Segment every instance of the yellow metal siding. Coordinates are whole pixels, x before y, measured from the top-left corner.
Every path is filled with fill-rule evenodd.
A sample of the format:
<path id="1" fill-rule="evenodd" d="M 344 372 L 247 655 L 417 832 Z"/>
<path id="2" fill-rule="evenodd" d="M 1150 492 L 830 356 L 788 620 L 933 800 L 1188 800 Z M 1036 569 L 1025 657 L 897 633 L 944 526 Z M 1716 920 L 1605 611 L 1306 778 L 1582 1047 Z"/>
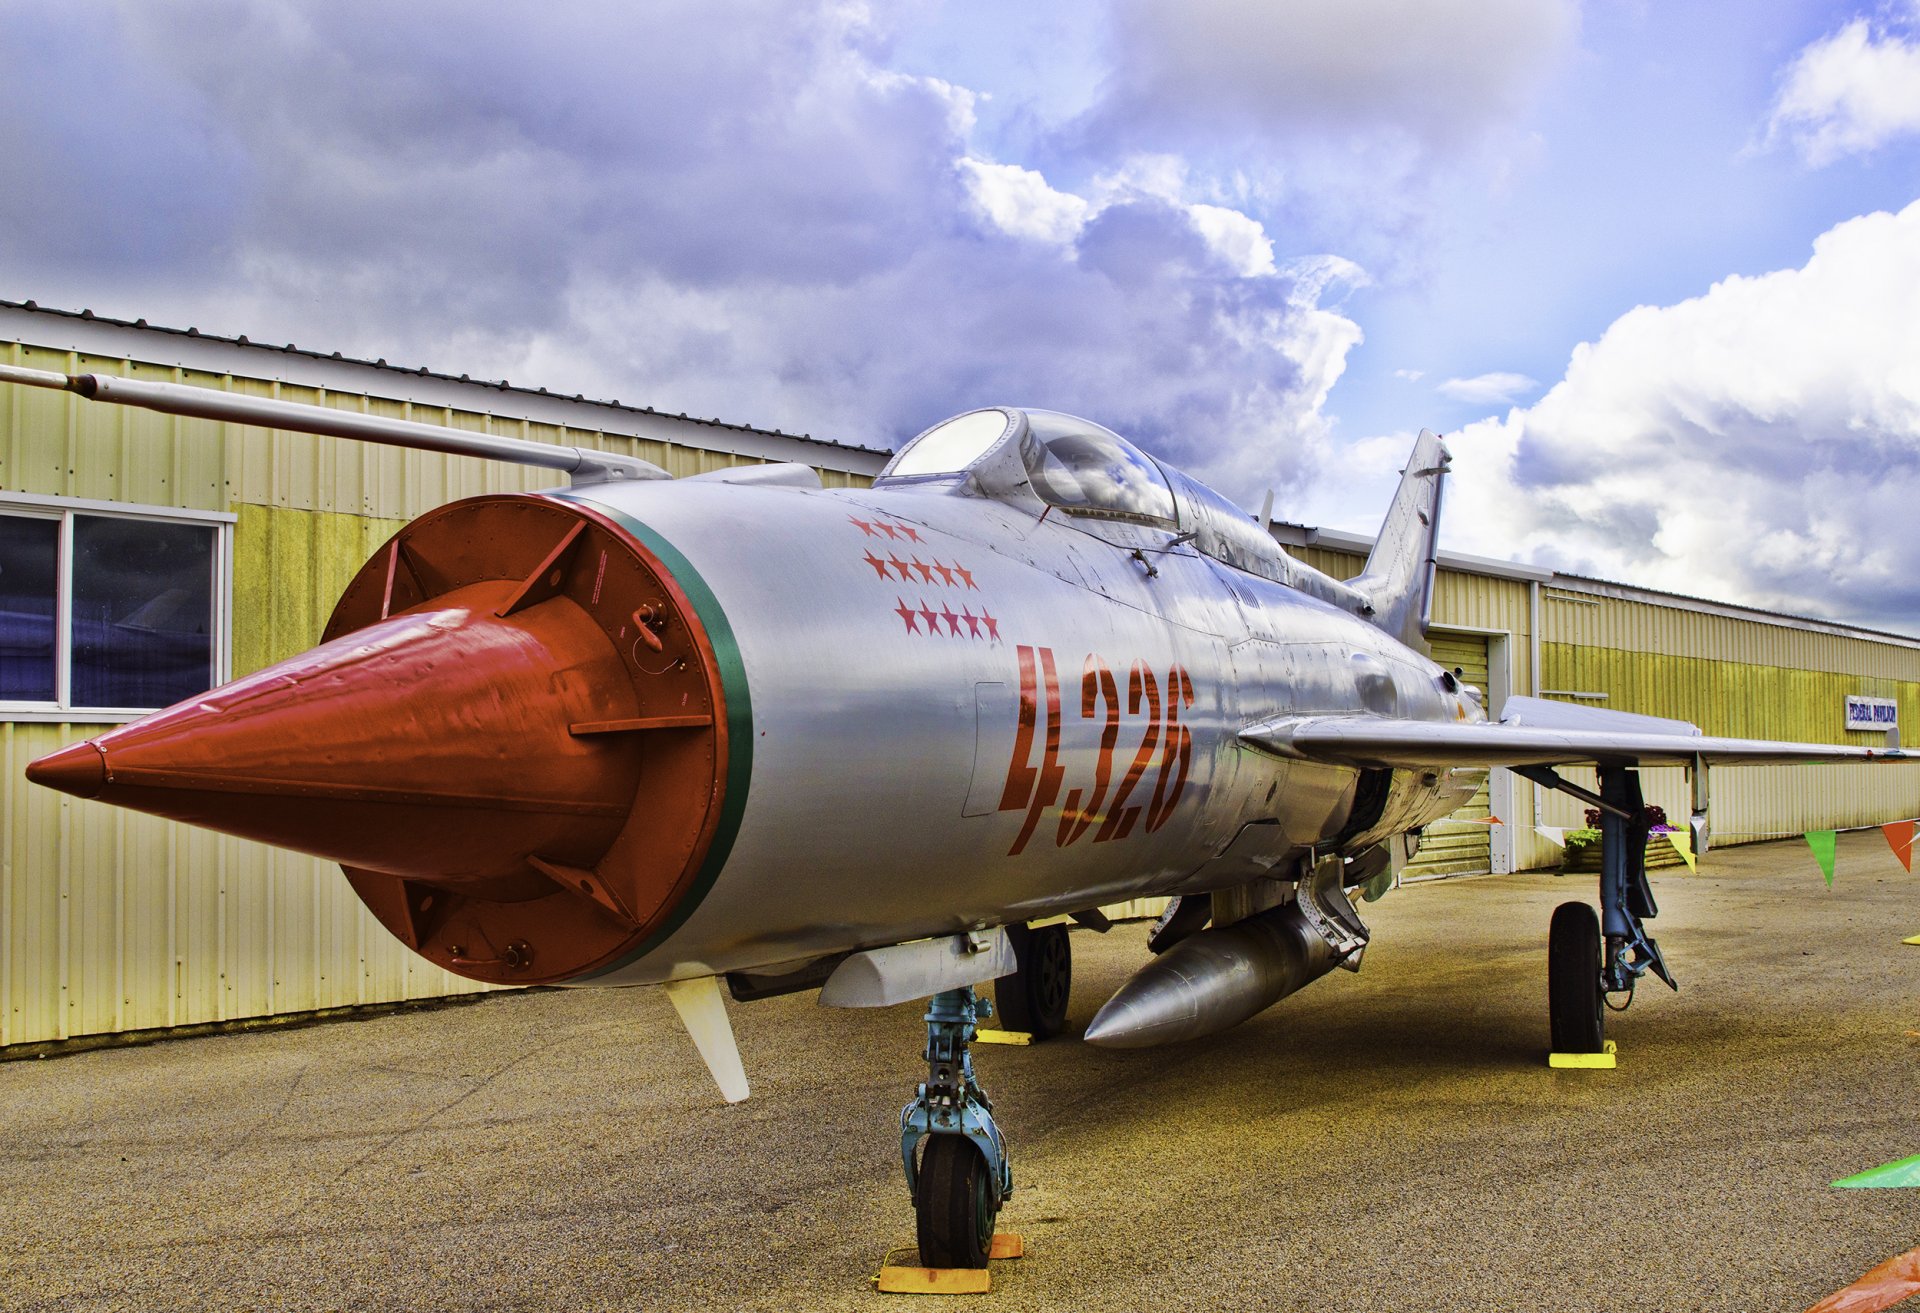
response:
<path id="1" fill-rule="evenodd" d="M 1920 722 L 1920 652 L 1829 635 L 1800 633 L 1780 626 L 1762 626 L 1766 634 L 1787 635 L 1770 663 L 1717 660 L 1643 650 L 1662 639 L 1654 623 L 1671 615 L 1669 608 L 1645 608 L 1658 613 L 1636 634 L 1637 649 L 1613 650 L 1557 641 L 1542 644 L 1542 665 L 1547 687 L 1609 695 L 1587 705 L 1691 720 L 1709 734 L 1816 742 L 1880 745 L 1884 735 L 1844 729 L 1843 700 L 1850 693 L 1894 698 L 1908 732 Z M 1807 829 L 1861 826 L 1920 816 L 1920 769 L 1893 765 L 1720 768 L 1711 773 L 1714 842 L 1729 844 L 1798 833 Z M 1682 770 L 1668 768 L 1643 771 L 1643 791 L 1679 824 L 1689 809 L 1690 797 Z M 1542 825 L 1582 825 L 1584 807 L 1563 795 L 1543 797 Z M 1782 659 L 1836 662 L 1855 655 L 1862 667 L 1892 672 L 1903 669 L 1908 678 L 1793 668 Z M 1677 646 L 1688 646 L 1692 623 L 1681 623 L 1669 635 Z M 1567 777 L 1592 788 L 1592 770 L 1566 772 Z M 1730 637 L 1729 647 L 1757 651 L 1749 636 Z"/>
<path id="2" fill-rule="evenodd" d="M 1451 875 L 1488 873 L 1492 868 L 1490 818 L 1492 814 L 1488 783 L 1483 783 L 1470 802 L 1447 818 L 1426 827 L 1416 859 L 1402 872 L 1405 879 L 1432 878 Z M 1488 642 L 1484 635 L 1436 632 L 1429 636 L 1433 659 L 1444 667 L 1458 670 L 1466 682 L 1486 690 L 1489 680 Z"/>
<path id="3" fill-rule="evenodd" d="M 1827 633 L 1755 616 L 1733 617 L 1636 598 L 1619 598 L 1573 586 L 1542 586 L 1542 636 L 1571 646 L 1700 658 L 1728 662 L 1900 679 L 1911 677 L 1920 669 L 1920 645 L 1913 641 Z"/>
<path id="4" fill-rule="evenodd" d="M 233 671 L 237 678 L 317 644 L 336 600 L 365 561 L 407 521 L 313 512 L 235 503 Z"/>
<path id="5" fill-rule="evenodd" d="M 9 404 L 0 407 L 0 486 L 31 493 L 224 511 L 233 502 L 298 509 L 336 511 L 383 519 L 409 519 L 446 502 L 481 493 L 538 490 L 563 481 L 554 471 L 199 419 L 166 416 L 130 407 L 89 404 L 74 395 L 8 386 Z M 447 408 L 422 406 L 267 381 L 15 345 L 4 350 L 8 363 L 66 373 L 94 372 L 191 385 L 398 417 L 518 438 L 628 454 L 657 463 L 676 477 L 757 462 L 753 457 Z M 823 482 L 831 488 L 866 484 L 864 476 L 822 470 Z"/>
<path id="6" fill-rule="evenodd" d="M 334 865 L 22 785 L 25 763 L 98 727 L 0 723 L 0 768 L 6 772 L 0 878 L 0 1046 L 90 1034 L 163 1027 L 473 991 L 477 986 L 419 961 L 370 920 Z"/>

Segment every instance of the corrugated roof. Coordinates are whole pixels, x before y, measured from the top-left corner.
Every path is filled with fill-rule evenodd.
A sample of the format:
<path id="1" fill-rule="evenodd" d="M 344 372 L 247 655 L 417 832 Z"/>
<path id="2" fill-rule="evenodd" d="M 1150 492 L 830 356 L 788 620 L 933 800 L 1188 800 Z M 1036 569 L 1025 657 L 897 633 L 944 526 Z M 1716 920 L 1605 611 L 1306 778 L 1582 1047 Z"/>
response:
<path id="1" fill-rule="evenodd" d="M 251 341 L 245 334 L 234 337 L 203 333 L 194 326 L 183 329 L 152 324 L 143 318 L 130 321 L 97 314 L 89 308 L 73 311 L 39 305 L 35 300 L 15 301 L 0 298 L 0 308 L 200 340 L 262 352 L 361 366 L 405 376 L 498 389 L 503 392 L 579 403 L 615 412 L 684 421 L 730 431 L 808 442 L 826 447 L 884 457 L 892 453 L 882 449 L 721 420 L 659 410 L 652 407 L 627 405 L 617 400 L 588 399 L 582 394 L 553 393 L 549 389 L 515 386 L 506 380 L 476 380 L 465 374 L 456 375 L 430 370 L 427 366 L 407 367 L 390 365 L 384 357 L 372 360 L 297 347 L 293 344 L 273 345 Z"/>
<path id="2" fill-rule="evenodd" d="M 1874 629 L 1820 617 L 1805 616 L 1736 603 L 1665 591 L 1637 584 L 1577 575 L 1556 570 L 1441 550 L 1438 554 L 1439 566 L 1454 571 L 1615 595 L 1624 600 L 1636 600 L 1729 617 L 1878 641 L 1890 641 L 1906 647 L 1920 646 L 1920 639 L 1910 634 Z M 1325 547 L 1364 556 L 1376 542 L 1374 536 L 1274 520 L 1270 530 L 1284 544 Z"/>

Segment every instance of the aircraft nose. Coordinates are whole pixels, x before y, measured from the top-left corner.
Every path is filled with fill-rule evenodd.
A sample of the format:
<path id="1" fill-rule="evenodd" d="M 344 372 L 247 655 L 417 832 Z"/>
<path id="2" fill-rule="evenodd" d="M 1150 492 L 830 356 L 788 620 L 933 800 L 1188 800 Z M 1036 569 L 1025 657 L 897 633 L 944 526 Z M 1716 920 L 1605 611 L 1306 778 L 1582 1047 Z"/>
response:
<path id="1" fill-rule="evenodd" d="M 74 744 L 32 762 L 26 768 L 25 774 L 31 782 L 85 799 L 95 799 L 106 782 L 105 758 L 96 743 L 90 740 Z"/>
<path id="2" fill-rule="evenodd" d="M 477 979 L 526 984 L 569 980 L 630 955 L 669 916 L 692 885 L 716 826 L 726 763 L 724 701 L 705 634 L 665 567 L 610 525 L 575 507 L 527 497 L 473 499 L 421 517 L 362 569 L 335 612 L 332 639 L 305 653 L 31 763 L 28 778 L 54 789 L 337 861 L 368 908 L 401 940 L 441 966 Z"/>
<path id="3" fill-rule="evenodd" d="M 428 610 L 389 618 L 275 666 L 32 763 L 29 777 L 71 793 L 325 857 L 350 867 L 503 896 L 541 889 L 545 881 L 527 858 L 589 866 L 604 852 L 632 809 L 641 764 L 632 738 L 572 735 L 572 725 L 630 718 L 636 710 L 632 683 L 622 677 L 618 656 L 590 620 L 551 605 L 508 620 L 494 615 L 513 585 L 503 582 L 457 589 Z"/>

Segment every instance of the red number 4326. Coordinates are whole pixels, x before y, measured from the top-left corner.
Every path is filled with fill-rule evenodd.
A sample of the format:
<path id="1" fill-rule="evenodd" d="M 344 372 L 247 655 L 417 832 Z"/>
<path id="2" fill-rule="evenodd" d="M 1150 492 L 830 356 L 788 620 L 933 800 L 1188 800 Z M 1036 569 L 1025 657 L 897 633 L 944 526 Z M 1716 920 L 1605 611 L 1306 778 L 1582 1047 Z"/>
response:
<path id="1" fill-rule="evenodd" d="M 1089 654 L 1083 665 L 1080 718 L 1102 722 L 1092 785 L 1070 789 L 1061 805 L 1055 838 L 1056 846 L 1069 847 L 1092 830 L 1094 843 L 1128 838 L 1144 820 L 1144 832 L 1158 831 L 1172 815 L 1188 780 L 1192 735 L 1179 719 L 1180 709 L 1194 705 L 1193 684 L 1184 666 L 1172 665 L 1162 684 L 1147 663 L 1136 659 L 1127 670 L 1124 712 L 1118 676 L 1099 656 Z M 1018 646 L 1021 686 L 1017 735 L 999 811 L 1026 809 L 1026 817 L 1008 855 L 1024 852 L 1046 810 L 1059 801 L 1067 772 L 1060 759 L 1063 720 L 1060 684 L 1053 649 Z M 1112 776 L 1124 718 L 1141 723 L 1139 743 L 1116 787 Z M 1158 766 L 1149 801 L 1131 802 L 1146 773 Z M 1041 740 L 1040 762 L 1032 763 L 1036 737 Z M 1040 733 L 1042 696 L 1045 704 L 1044 734 Z"/>

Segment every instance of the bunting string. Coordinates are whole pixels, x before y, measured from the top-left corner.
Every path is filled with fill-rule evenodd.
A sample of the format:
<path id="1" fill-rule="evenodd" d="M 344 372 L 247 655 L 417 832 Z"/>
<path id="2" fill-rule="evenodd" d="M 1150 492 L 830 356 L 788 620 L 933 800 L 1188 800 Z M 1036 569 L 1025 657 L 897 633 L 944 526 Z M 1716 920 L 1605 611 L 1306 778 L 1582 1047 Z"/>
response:
<path id="1" fill-rule="evenodd" d="M 1807 843 L 1829 887 L 1833 884 L 1838 835 L 1876 830 L 1881 832 L 1894 856 L 1910 874 L 1913 869 L 1913 850 L 1916 838 L 1920 836 L 1920 816 L 1883 823 L 1801 831 L 1731 831 L 1716 829 L 1711 831 L 1713 839 L 1779 840 L 1801 838 Z M 1690 830 L 1668 826 L 1650 831 L 1649 838 L 1666 838 L 1691 871 L 1698 871 L 1698 856 L 1693 850 Z M 1563 849 L 1568 835 L 1577 827 L 1535 825 L 1533 831 Z"/>

